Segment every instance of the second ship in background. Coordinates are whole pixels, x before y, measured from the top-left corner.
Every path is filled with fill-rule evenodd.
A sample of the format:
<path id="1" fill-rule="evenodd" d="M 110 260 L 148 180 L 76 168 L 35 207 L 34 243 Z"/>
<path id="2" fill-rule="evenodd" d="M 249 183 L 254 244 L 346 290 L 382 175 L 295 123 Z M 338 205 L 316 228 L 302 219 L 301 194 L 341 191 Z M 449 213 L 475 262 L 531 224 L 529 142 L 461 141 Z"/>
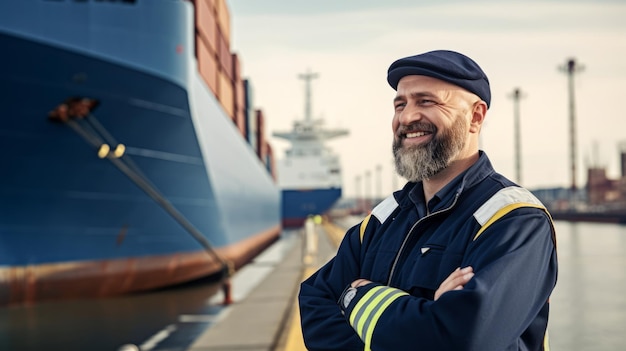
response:
<path id="1" fill-rule="evenodd" d="M 294 121 L 292 130 L 284 132 L 274 132 L 273 136 L 284 139 L 290 142 L 291 146 L 286 152 L 284 158 L 278 162 L 278 179 L 279 185 L 282 190 L 282 227 L 300 227 L 309 215 L 323 214 L 333 206 L 342 195 L 342 181 L 340 161 L 338 156 L 329 148 L 325 146 L 324 141 L 337 137 L 347 135 L 349 131 L 342 129 L 323 129 L 323 119 L 313 119 L 311 109 L 311 80 L 318 77 L 315 73 L 308 72 L 298 77 L 305 81 L 305 112 L 304 119 Z"/>

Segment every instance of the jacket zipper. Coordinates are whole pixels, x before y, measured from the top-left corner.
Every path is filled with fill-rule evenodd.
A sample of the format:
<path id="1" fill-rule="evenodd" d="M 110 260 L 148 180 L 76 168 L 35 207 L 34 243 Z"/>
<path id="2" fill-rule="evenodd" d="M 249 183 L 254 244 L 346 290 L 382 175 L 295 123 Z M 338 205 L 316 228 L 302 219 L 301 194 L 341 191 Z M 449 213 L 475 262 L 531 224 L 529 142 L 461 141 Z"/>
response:
<path id="1" fill-rule="evenodd" d="M 456 194 L 454 199 L 451 205 L 444 209 L 437 211 L 425 216 L 420 219 L 413 225 L 403 241 L 401 246 L 395 257 L 394 262 L 391 269 L 387 284 L 387 286 L 391 286 L 391 282 L 400 256 L 405 248 L 406 244 L 408 240 L 411 236 L 414 230 L 417 226 L 420 223 L 424 220 L 435 215 L 445 212 L 451 209 L 455 206 L 460 195 L 460 190 Z"/>

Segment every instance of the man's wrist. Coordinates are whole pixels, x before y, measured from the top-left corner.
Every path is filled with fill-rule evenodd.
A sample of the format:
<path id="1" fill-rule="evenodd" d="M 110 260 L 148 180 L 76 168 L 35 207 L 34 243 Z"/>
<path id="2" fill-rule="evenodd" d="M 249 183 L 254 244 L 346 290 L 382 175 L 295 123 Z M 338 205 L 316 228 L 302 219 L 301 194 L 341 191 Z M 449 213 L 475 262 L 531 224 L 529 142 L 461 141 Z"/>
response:
<path id="1" fill-rule="evenodd" d="M 362 279 L 358 279 L 352 282 L 351 287 L 356 288 L 363 286 L 369 283 L 370 283 L 370 281 L 366 279 L 360 278 Z"/>

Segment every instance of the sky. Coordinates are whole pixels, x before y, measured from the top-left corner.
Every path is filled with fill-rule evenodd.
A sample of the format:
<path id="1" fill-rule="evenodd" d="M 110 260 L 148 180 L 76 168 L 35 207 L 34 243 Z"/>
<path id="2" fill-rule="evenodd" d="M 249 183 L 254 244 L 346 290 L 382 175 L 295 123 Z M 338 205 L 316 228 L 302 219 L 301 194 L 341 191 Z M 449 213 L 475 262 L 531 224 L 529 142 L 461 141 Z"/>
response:
<path id="1" fill-rule="evenodd" d="M 329 141 L 327 145 L 340 155 L 343 172 L 344 196 L 353 196 L 363 192 L 383 196 L 406 182 L 395 175 L 391 151 L 394 90 L 386 83 L 386 73 L 390 64 L 397 59 L 436 49 L 460 51 L 477 61 L 489 77 L 493 99 L 482 131 L 481 144 L 497 171 L 516 181 L 514 135 L 514 102 L 510 95 L 518 87 L 524 95 L 519 102 L 521 147 L 521 184 L 529 188 L 567 187 L 571 184 L 568 77 L 560 68 L 572 57 L 580 68 L 574 77 L 577 154 L 577 186 L 585 186 L 587 165 L 605 167 L 610 178 L 619 178 L 619 146 L 626 143 L 625 83 L 626 72 L 626 1 L 452 1 L 393 0 L 383 1 L 350 0 L 336 1 L 230 0 L 228 4 L 231 16 L 231 50 L 239 54 L 244 78 L 250 79 L 253 89 L 253 104 L 265 113 L 267 135 L 277 158 L 282 158 L 289 143 L 271 136 L 272 132 L 289 130 L 294 120 L 304 116 L 304 82 L 297 76 L 309 70 L 320 75 L 312 83 L 312 117 L 324 119 L 326 128 L 346 128 L 351 132 L 348 136 Z M 366 173 L 370 174 L 369 183 L 365 183 Z"/>

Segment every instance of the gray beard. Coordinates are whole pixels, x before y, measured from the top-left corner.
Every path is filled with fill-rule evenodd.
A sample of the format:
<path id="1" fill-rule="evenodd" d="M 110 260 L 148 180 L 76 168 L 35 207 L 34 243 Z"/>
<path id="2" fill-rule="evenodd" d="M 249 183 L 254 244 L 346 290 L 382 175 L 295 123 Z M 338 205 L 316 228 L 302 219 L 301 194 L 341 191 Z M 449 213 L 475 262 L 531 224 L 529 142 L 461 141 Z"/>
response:
<path id="1" fill-rule="evenodd" d="M 394 137 L 392 148 L 394 157 L 396 170 L 399 175 L 412 182 L 418 182 L 432 177 L 448 167 L 453 158 L 465 147 L 465 138 L 468 132 L 464 120 L 463 116 L 458 116 L 450 129 L 446 131 L 438 132 L 435 127 L 431 125 L 430 129 L 434 131 L 434 136 L 432 140 L 426 144 L 420 145 L 402 146 L 402 139 Z"/>

